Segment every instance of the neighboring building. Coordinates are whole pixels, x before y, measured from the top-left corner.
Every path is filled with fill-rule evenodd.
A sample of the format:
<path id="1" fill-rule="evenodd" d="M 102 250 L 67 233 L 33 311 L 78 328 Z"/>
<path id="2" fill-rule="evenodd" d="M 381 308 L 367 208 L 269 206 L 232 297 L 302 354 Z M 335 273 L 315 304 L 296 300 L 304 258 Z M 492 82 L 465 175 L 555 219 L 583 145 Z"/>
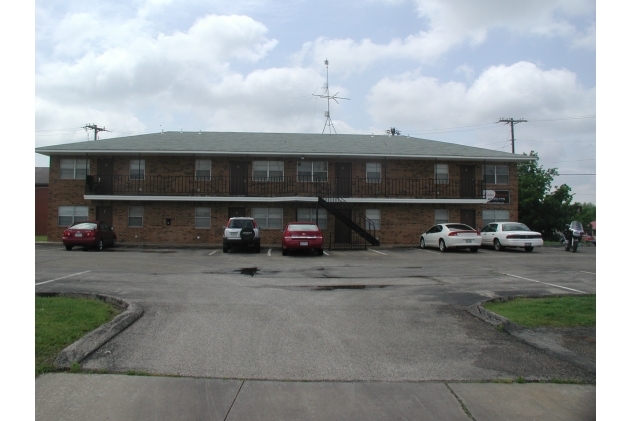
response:
<path id="1" fill-rule="evenodd" d="M 47 235 L 48 217 L 48 199 L 49 171 L 49 167 L 35 167 L 35 236 L 43 236 Z"/>
<path id="2" fill-rule="evenodd" d="M 367 241 L 372 244 L 417 244 L 421 232 L 440 222 L 462 222 L 478 228 L 491 221 L 518 220 L 517 163 L 531 160 L 528 156 L 403 136 L 188 132 L 167 132 L 36 148 L 36 152 L 50 157 L 50 190 L 48 232 L 50 241 L 61 238 L 63 229 L 73 222 L 90 218 L 102 219 L 114 226 L 119 242 L 196 243 L 221 244 L 224 223 L 232 216 L 253 216 L 262 228 L 262 243 L 280 245 L 283 225 L 296 220 L 317 221 L 325 235 L 327 246 L 342 247 L 346 244 Z"/>

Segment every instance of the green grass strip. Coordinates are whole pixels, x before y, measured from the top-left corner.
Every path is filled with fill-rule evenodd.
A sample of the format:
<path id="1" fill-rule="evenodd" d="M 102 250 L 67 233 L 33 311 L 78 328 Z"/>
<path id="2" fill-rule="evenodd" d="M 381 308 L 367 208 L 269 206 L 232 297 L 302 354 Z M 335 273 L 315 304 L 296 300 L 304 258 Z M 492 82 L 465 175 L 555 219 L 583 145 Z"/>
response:
<path id="1" fill-rule="evenodd" d="M 35 236 L 35 240 L 36 242 L 41 241 L 47 241 L 47 236 Z"/>
<path id="2" fill-rule="evenodd" d="M 80 298 L 56 297 L 35 297 L 35 376 L 51 371 L 55 371 L 54 360 L 62 350 L 91 331 L 114 318 L 121 311 L 115 307 L 99 300 Z"/>
<path id="3" fill-rule="evenodd" d="M 551 297 L 547 298 L 519 298 L 504 302 L 489 302 L 484 305 L 485 308 L 508 319 L 515 324 L 527 327 L 567 327 L 596 326 L 596 295 L 581 295 L 579 296 Z"/>

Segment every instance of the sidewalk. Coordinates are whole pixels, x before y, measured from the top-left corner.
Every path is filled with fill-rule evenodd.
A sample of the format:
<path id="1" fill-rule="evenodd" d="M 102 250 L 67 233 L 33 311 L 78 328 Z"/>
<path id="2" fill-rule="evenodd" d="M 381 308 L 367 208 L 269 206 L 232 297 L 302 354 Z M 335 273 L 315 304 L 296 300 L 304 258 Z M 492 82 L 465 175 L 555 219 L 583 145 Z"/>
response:
<path id="1" fill-rule="evenodd" d="M 51 373 L 36 378 L 36 419 L 40 421 L 65 420 L 71 421 L 114 420 L 158 421 L 195 420 L 275 420 L 390 420 L 399 419 L 465 421 L 516 421 L 540 419 L 550 421 L 579 421 L 596 419 L 596 385 L 541 384 L 459 383 L 426 382 L 422 383 L 348 382 L 285 382 L 118 375 Z"/>

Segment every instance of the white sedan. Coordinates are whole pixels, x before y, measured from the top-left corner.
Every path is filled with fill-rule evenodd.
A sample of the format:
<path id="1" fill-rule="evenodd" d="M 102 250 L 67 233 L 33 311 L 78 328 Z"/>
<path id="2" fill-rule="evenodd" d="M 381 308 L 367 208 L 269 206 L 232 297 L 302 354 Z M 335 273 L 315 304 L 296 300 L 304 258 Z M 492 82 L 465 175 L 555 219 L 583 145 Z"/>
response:
<path id="1" fill-rule="evenodd" d="M 494 222 L 486 225 L 481 231 L 483 246 L 492 246 L 498 251 L 502 250 L 507 247 L 522 248 L 527 252 L 531 252 L 534 247 L 543 247 L 543 241 L 541 233 L 531 231 L 525 224 L 517 222 Z"/>
<path id="2" fill-rule="evenodd" d="M 481 236 L 480 232 L 467 225 L 459 223 L 448 223 L 446 224 L 439 224 L 434 226 L 420 236 L 419 244 L 422 249 L 428 247 L 437 247 L 442 252 L 452 249 L 459 248 L 469 248 L 471 252 L 477 252 L 481 244 Z"/>

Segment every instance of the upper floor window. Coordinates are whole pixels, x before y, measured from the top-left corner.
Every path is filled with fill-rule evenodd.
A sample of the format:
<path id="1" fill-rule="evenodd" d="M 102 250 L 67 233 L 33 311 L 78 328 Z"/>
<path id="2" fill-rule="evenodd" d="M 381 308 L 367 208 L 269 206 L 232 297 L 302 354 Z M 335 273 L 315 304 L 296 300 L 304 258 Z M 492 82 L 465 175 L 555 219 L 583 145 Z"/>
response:
<path id="1" fill-rule="evenodd" d="M 66 227 L 78 222 L 88 221 L 88 206 L 58 206 L 58 226 L 62 226 Z"/>
<path id="2" fill-rule="evenodd" d="M 310 162 L 300 161 L 297 164 L 297 169 L 298 181 L 306 182 L 315 181 L 326 181 L 328 178 L 328 163 L 324 161 L 314 161 Z"/>
<path id="3" fill-rule="evenodd" d="M 60 159 L 60 179 L 85 179 L 89 173 L 90 163 L 89 159 Z"/>
<path id="4" fill-rule="evenodd" d="M 381 163 L 366 163 L 366 181 L 369 183 L 377 183 L 381 182 Z"/>
<path id="5" fill-rule="evenodd" d="M 435 168 L 434 172 L 435 178 L 435 184 L 447 184 L 449 180 L 448 164 L 435 164 Z"/>
<path id="6" fill-rule="evenodd" d="M 252 168 L 252 176 L 254 181 L 270 181 L 275 179 L 278 180 L 282 178 L 284 174 L 284 161 L 253 161 Z"/>
<path id="7" fill-rule="evenodd" d="M 486 165 L 485 168 L 484 181 L 488 184 L 509 184 L 509 169 L 508 165 Z"/>
<path id="8" fill-rule="evenodd" d="M 211 174 L 211 160 L 196 160 L 195 167 L 195 180 L 210 180 Z"/>
<path id="9" fill-rule="evenodd" d="M 144 180 L 145 176 L 145 159 L 139 159 L 137 160 L 130 160 L 130 179 L 135 180 Z"/>

